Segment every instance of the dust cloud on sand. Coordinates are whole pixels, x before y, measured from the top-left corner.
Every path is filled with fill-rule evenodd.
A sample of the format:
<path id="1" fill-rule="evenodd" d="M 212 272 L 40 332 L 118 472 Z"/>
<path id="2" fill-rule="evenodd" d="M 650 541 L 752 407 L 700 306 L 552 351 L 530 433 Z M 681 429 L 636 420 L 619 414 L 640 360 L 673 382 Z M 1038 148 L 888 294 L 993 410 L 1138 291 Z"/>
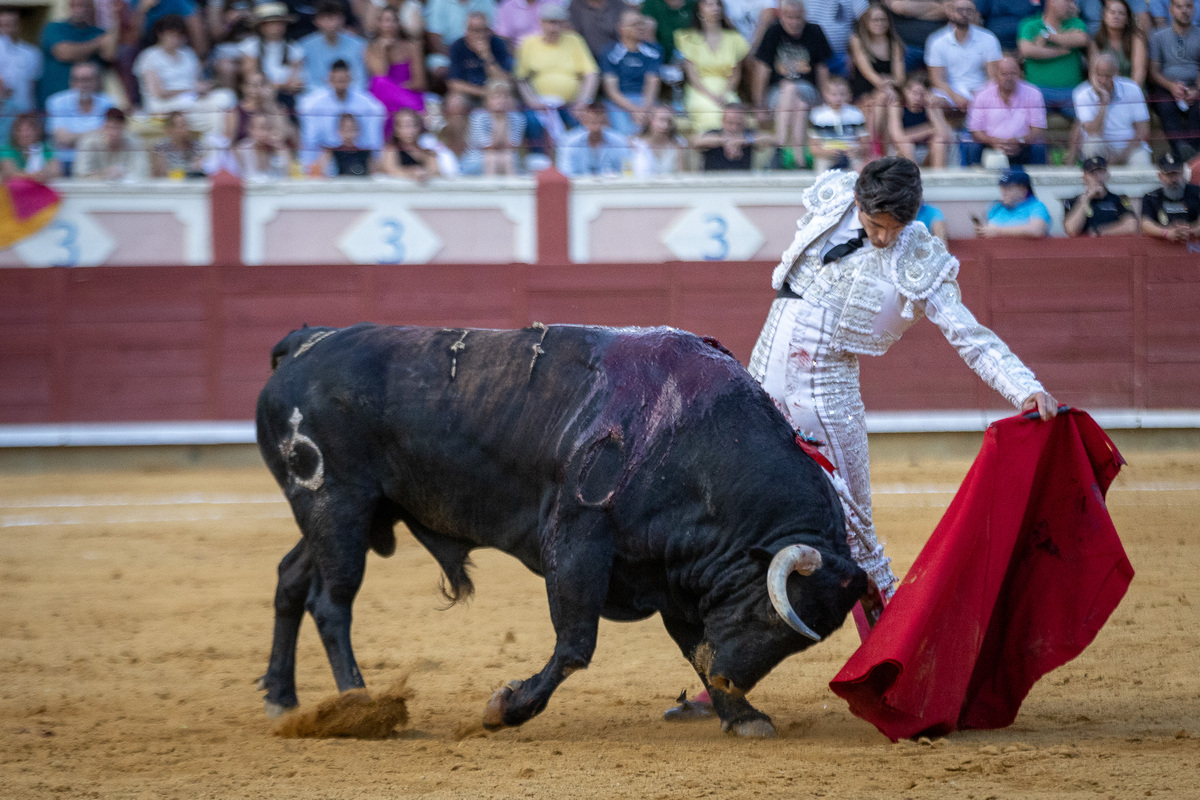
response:
<path id="1" fill-rule="evenodd" d="M 392 735 L 397 728 L 405 725 L 409 719 L 407 704 L 412 695 L 405 676 L 380 693 L 373 695 L 364 689 L 345 692 L 322 700 L 315 707 L 294 709 L 273 722 L 273 734 L 283 738 L 325 738 L 340 737 L 364 739 L 384 739 Z"/>

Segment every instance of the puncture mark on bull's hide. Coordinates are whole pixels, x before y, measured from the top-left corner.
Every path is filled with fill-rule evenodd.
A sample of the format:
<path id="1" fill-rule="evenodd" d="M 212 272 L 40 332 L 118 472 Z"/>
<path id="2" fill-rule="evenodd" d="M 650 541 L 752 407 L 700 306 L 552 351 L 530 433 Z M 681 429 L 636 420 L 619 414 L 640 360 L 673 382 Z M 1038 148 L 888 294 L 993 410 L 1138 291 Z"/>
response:
<path id="1" fill-rule="evenodd" d="M 544 354 L 544 350 L 542 345 L 548 333 L 548 328 L 545 324 L 535 321 L 529 328 L 541 331 L 541 335 L 537 343 L 532 345 L 532 349 L 533 355 L 530 364 L 530 375 L 532 378 L 532 373 L 539 355 Z"/>
<path id="2" fill-rule="evenodd" d="M 298 358 L 305 353 L 316 344 L 322 340 L 340 331 L 336 330 L 326 330 L 317 332 L 307 339 L 301 345 L 296 351 L 293 358 Z"/>
<path id="3" fill-rule="evenodd" d="M 456 376 L 457 366 L 457 358 L 459 353 L 465 350 L 465 340 L 469 332 L 468 330 L 463 330 L 461 337 L 450 347 L 451 355 L 451 359 L 450 380 L 454 380 Z"/>
<path id="4" fill-rule="evenodd" d="M 324 469 L 323 456 L 317 444 L 309 437 L 299 432 L 299 426 L 304 417 L 297 406 L 289 419 L 292 429 L 289 435 L 279 443 L 279 449 L 286 462 L 290 478 L 299 486 L 315 492 L 323 486 Z M 300 477 L 306 473 L 309 477 Z"/>
<path id="5" fill-rule="evenodd" d="M 579 502 L 587 506 L 602 507 L 609 505 L 620 484 L 625 464 L 625 456 L 622 431 L 618 428 L 607 431 L 600 439 L 589 445 L 583 456 L 579 479 L 579 484 L 576 496 Z"/>

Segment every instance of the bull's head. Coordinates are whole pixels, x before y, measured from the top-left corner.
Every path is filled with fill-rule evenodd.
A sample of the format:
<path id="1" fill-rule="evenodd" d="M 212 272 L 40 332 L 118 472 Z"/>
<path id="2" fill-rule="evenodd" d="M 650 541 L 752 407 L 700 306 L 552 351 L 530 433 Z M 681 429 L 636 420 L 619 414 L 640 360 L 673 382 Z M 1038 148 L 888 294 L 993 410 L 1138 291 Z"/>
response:
<path id="1" fill-rule="evenodd" d="M 822 556 L 815 548 L 801 544 L 793 544 L 782 549 L 771 559 L 767 575 L 768 592 L 772 605 L 783 620 L 792 628 L 802 635 L 816 642 L 821 641 L 821 637 L 802 621 L 788 599 L 787 582 L 792 571 L 804 576 L 810 576 L 822 567 Z"/>

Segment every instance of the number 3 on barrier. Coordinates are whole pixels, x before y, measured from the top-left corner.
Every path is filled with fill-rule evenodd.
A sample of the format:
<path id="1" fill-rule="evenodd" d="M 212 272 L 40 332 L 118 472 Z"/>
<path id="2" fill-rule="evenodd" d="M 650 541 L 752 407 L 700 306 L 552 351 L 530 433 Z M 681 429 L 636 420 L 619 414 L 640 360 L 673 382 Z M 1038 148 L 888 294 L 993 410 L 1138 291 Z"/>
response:
<path id="1" fill-rule="evenodd" d="M 386 253 L 379 259 L 379 263 L 386 264 L 399 264 L 405 260 L 405 249 L 403 240 L 404 232 L 404 227 L 400 221 L 394 218 L 386 218 L 379 221 L 384 233 L 383 243 L 387 248 Z"/>
<path id="2" fill-rule="evenodd" d="M 728 255 L 730 250 L 729 243 L 726 237 L 728 232 L 728 224 L 723 216 L 716 214 L 707 214 L 704 219 L 707 238 L 713 244 L 703 252 L 704 260 L 723 261 Z"/>
<path id="3" fill-rule="evenodd" d="M 56 246 L 64 252 L 64 256 L 52 259 L 51 266 L 73 267 L 78 265 L 80 259 L 79 236 L 79 230 L 76 224 L 70 221 L 59 220 L 50 224 L 50 231 L 57 236 Z"/>

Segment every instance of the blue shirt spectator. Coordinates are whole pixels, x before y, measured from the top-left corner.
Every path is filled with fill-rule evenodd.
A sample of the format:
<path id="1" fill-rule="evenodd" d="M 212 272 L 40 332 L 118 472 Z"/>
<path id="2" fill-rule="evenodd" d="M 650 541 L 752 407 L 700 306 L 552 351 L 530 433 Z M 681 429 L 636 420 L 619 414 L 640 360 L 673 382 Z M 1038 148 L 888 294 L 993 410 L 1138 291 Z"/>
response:
<path id="1" fill-rule="evenodd" d="M 1033 195 L 1030 195 L 1011 208 L 1000 202 L 995 203 L 989 210 L 986 220 L 991 224 L 1003 227 L 1011 227 L 1025 224 L 1035 219 L 1042 219 L 1049 226 L 1051 218 L 1047 207 Z"/>
<path id="2" fill-rule="evenodd" d="M 1149 13 L 1153 20 L 1154 26 L 1159 27 L 1171 25 L 1171 20 L 1169 10 L 1169 0 L 1148 0 Z M 1194 6 L 1192 21 L 1193 27 L 1200 27 L 1200 2 Z M 1137 8 L 1133 8 L 1135 16 L 1138 12 Z"/>
<path id="3" fill-rule="evenodd" d="M 572 177 L 595 175 L 620 175 L 631 157 L 627 139 L 605 125 L 607 121 L 605 108 L 602 103 L 591 103 L 581 114 L 581 126 L 567 133 L 557 144 L 557 168 L 565 175 Z"/>
<path id="4" fill-rule="evenodd" d="M 1002 173 L 999 180 L 1001 200 L 989 209 L 986 224 L 975 221 L 976 236 L 984 238 L 1011 237 L 1040 238 L 1047 235 L 1051 222 L 1049 211 L 1043 203 L 1034 196 L 1029 175 L 1020 167 L 1011 167 Z"/>
<path id="5" fill-rule="evenodd" d="M 316 31 L 301 39 L 298 43 L 304 53 L 304 74 L 306 86 L 311 90 L 326 86 L 332 65 L 339 60 L 347 63 L 351 72 L 351 87 L 356 90 L 365 90 L 367 83 L 365 60 L 366 43 L 364 39 L 344 30 L 346 18 L 342 6 L 335 2 L 326 2 L 318 8 L 315 18 Z"/>
<path id="6" fill-rule="evenodd" d="M 1021 21 L 1030 16 L 1041 15 L 1041 3 L 1035 4 L 1027 0 L 975 0 L 984 26 L 997 36 L 1004 50 L 1015 50 L 1018 28 Z"/>
<path id="7" fill-rule="evenodd" d="M 483 59 L 469 46 L 466 35 L 451 44 L 449 56 L 450 62 L 447 80 L 463 81 L 477 87 L 484 87 L 488 80 L 487 69 Z M 489 48 L 491 56 L 497 67 L 507 73 L 511 73 L 513 66 L 513 58 L 504 40 L 493 34 L 489 34 Z"/>
<path id="8" fill-rule="evenodd" d="M 75 150 L 78 140 L 87 134 L 104 127 L 105 113 L 116 105 L 109 97 L 99 92 L 99 71 L 93 63 L 84 61 L 77 64 L 71 70 L 71 88 L 51 95 L 45 103 L 47 118 L 47 131 L 54 144 L 55 151 L 67 177 L 71 175 L 76 154 Z"/>
<path id="9" fill-rule="evenodd" d="M 602 82 L 607 99 L 605 103 L 613 129 L 625 136 L 634 136 L 644 124 L 656 100 L 661 81 L 662 53 L 657 45 L 640 41 L 642 15 L 635 9 L 627 9 L 621 13 L 618 29 L 619 37 L 598 62 L 602 75 Z"/>
<path id="10" fill-rule="evenodd" d="M 929 231 L 945 241 L 948 239 L 948 230 L 945 215 L 937 207 L 923 203 L 919 208 L 916 220 L 924 224 Z"/>
<path id="11" fill-rule="evenodd" d="M 90 0 L 70 0 L 68 18 L 48 23 L 42 31 L 41 48 L 43 63 L 43 71 L 37 90 L 39 104 L 44 105 L 49 96 L 68 89 L 70 85 L 70 72 L 73 64 L 88 60 L 102 67 L 105 59 L 111 59 L 115 52 L 115 36 L 106 38 L 104 29 L 91 24 L 92 6 Z"/>

